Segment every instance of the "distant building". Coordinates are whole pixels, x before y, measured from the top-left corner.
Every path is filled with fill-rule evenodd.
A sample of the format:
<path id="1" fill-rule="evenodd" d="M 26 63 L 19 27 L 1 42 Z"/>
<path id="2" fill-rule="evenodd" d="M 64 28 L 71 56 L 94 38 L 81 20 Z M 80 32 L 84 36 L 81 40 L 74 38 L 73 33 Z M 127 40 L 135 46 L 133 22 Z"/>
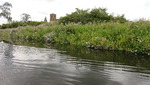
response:
<path id="1" fill-rule="evenodd" d="M 52 13 L 51 15 L 50 13 L 50 23 L 52 23 L 58 21 L 58 19 L 56 19 L 56 14 Z"/>

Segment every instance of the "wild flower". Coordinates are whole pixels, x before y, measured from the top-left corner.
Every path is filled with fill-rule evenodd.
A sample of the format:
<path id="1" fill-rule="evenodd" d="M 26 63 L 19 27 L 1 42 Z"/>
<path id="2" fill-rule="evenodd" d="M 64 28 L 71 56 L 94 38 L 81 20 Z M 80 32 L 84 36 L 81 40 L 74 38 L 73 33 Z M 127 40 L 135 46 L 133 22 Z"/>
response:
<path id="1" fill-rule="evenodd" d="M 106 41 L 107 39 L 104 37 L 102 37 L 102 41 Z"/>

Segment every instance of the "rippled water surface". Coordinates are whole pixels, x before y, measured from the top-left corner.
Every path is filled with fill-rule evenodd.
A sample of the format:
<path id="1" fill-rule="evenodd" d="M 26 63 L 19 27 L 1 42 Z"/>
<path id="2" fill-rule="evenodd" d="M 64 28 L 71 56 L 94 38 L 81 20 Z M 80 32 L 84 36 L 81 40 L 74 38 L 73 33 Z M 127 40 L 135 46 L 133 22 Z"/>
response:
<path id="1" fill-rule="evenodd" d="M 150 58 L 148 57 L 142 56 L 138 56 L 121 53 L 112 52 L 100 51 L 93 51 L 82 48 L 77 47 L 63 46 L 55 46 L 47 48 L 41 48 L 25 46 L 13 45 L 7 44 L 3 42 L 0 42 L 0 85 L 150 85 Z"/>

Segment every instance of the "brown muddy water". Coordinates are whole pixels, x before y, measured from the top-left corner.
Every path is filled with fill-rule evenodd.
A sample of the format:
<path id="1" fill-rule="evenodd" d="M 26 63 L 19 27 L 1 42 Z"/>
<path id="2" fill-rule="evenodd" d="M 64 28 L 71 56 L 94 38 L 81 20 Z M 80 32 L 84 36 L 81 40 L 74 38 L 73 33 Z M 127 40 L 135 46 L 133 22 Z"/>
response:
<path id="1" fill-rule="evenodd" d="M 59 45 L 48 46 L 38 47 L 29 46 L 13 45 L 2 42 L 0 42 L 0 85 L 150 85 L 150 56 L 135 55 L 127 53 L 119 52 L 97 51 L 88 50 L 88 49 L 82 47 L 78 47 Z"/>

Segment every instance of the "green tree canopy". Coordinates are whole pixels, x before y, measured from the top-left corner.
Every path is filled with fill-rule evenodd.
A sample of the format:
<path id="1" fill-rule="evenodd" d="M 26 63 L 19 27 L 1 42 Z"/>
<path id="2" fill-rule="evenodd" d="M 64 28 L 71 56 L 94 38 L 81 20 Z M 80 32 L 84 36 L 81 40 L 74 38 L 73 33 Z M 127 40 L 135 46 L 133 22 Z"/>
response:
<path id="1" fill-rule="evenodd" d="M 21 21 L 26 22 L 28 22 L 31 17 L 29 14 L 25 13 L 24 13 L 20 16 L 22 16 L 21 19 Z"/>
<path id="2" fill-rule="evenodd" d="M 76 11 L 70 14 L 65 15 L 67 16 L 62 17 L 59 19 L 59 23 L 67 24 L 70 23 L 78 23 L 85 24 L 91 22 L 91 23 L 96 22 L 107 22 L 111 21 L 123 23 L 127 21 L 125 17 L 124 16 L 124 15 L 119 16 L 115 17 L 114 16 L 109 14 L 108 12 L 107 14 L 107 9 L 105 8 L 96 8 L 89 10 L 91 9 L 87 9 L 85 10 L 76 8 Z"/>
<path id="3" fill-rule="evenodd" d="M 8 22 L 11 22 L 12 21 L 11 12 L 12 4 L 8 2 L 6 2 L 2 5 L 0 5 L 0 11 L 1 9 L 0 16 L 1 17 L 2 17 L 6 18 Z"/>

